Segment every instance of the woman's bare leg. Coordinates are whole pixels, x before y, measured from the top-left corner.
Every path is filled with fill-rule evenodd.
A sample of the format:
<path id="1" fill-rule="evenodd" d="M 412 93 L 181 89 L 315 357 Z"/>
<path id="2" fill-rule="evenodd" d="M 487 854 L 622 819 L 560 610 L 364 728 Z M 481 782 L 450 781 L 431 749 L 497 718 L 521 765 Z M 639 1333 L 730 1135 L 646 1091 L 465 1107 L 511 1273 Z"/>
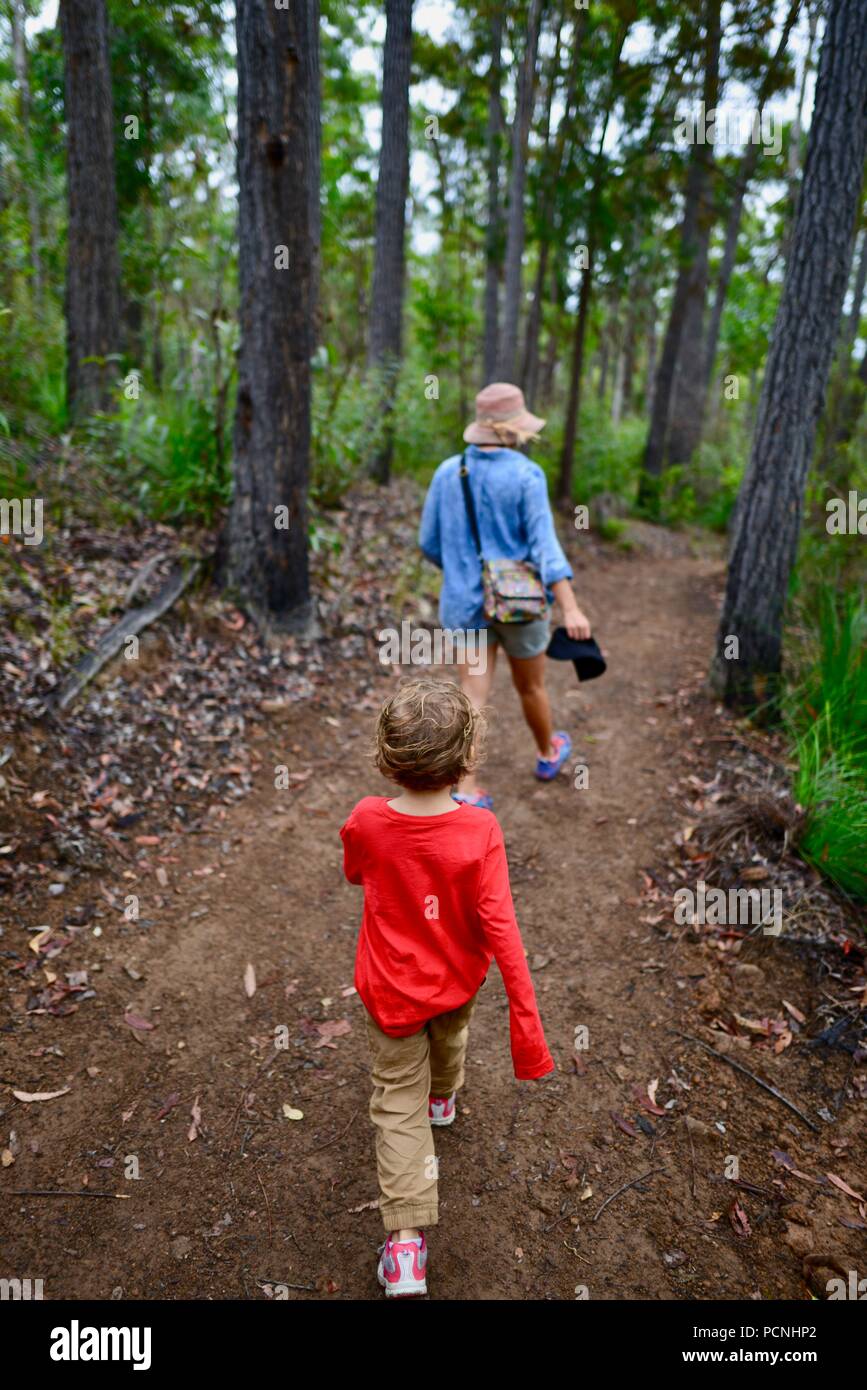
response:
<path id="1" fill-rule="evenodd" d="M 547 759 L 554 756 L 551 744 L 553 730 L 550 704 L 545 682 L 547 656 L 544 652 L 533 658 L 509 658 L 513 682 L 520 699 L 525 719 L 535 738 L 539 757 Z"/>
<path id="2" fill-rule="evenodd" d="M 485 645 L 486 659 L 483 671 L 479 665 L 459 664 L 457 668 L 458 679 L 462 689 L 475 709 L 480 709 L 488 703 L 496 665 L 498 642 L 490 641 Z M 458 791 L 471 795 L 478 789 L 475 774 L 470 772 L 458 785 Z"/>

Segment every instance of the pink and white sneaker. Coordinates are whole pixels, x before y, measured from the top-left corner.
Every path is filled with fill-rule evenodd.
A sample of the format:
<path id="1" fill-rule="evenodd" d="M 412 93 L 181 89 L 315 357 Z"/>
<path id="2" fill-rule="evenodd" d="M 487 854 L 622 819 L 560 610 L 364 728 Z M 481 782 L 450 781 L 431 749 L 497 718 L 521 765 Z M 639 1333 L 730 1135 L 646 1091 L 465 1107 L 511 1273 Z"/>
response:
<path id="1" fill-rule="evenodd" d="M 450 1097 L 444 1098 L 429 1096 L 429 1121 L 432 1126 L 450 1126 L 454 1122 L 456 1115 L 455 1103 L 456 1093 L 452 1093 Z"/>
<path id="2" fill-rule="evenodd" d="M 418 1238 L 403 1242 L 395 1242 L 390 1235 L 382 1247 L 377 1273 L 378 1281 L 383 1287 L 387 1298 L 425 1295 L 427 1291 L 426 1270 L 428 1252 L 423 1231 Z"/>

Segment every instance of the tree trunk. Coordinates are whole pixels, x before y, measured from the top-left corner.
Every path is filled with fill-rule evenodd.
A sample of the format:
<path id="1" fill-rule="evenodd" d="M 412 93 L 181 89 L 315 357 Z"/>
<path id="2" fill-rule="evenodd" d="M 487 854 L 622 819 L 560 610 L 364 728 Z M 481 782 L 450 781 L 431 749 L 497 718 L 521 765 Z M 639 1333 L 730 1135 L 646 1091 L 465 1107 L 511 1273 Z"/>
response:
<path id="1" fill-rule="evenodd" d="M 610 349 L 610 340 L 611 336 L 609 322 L 604 322 L 600 327 L 598 351 L 599 371 L 597 382 L 597 397 L 600 403 L 604 402 L 607 390 L 611 354 Z"/>
<path id="2" fill-rule="evenodd" d="M 621 422 L 623 412 L 624 396 L 625 364 L 625 355 L 622 342 L 622 337 L 617 337 L 611 407 L 611 419 L 612 425 L 616 430 Z"/>
<path id="3" fill-rule="evenodd" d="M 538 265 L 533 299 L 526 329 L 522 386 L 528 405 L 532 408 L 537 393 L 539 373 L 539 343 L 542 321 L 542 308 L 551 247 L 558 233 L 555 216 L 557 187 L 561 178 L 569 133 L 571 129 L 577 89 L 579 58 L 587 25 L 588 13 L 583 9 L 575 16 L 572 33 L 570 74 L 563 102 L 563 108 L 553 149 L 547 148 L 554 86 L 553 75 L 546 114 L 546 130 L 545 165 L 542 176 L 542 200 L 540 224 L 541 229 Z M 557 44 L 558 61 L 554 69 L 555 75 L 559 65 L 560 36 L 562 31 L 562 19 Z"/>
<path id="4" fill-rule="evenodd" d="M 308 155 L 310 206 L 311 279 L 312 349 L 316 348 L 320 335 L 320 309 L 319 302 L 321 267 L 321 95 L 320 47 L 318 39 L 315 43 L 307 45 L 304 56 L 307 66 L 308 91 L 311 95 L 308 112 Z M 320 26 L 320 0 L 311 0 L 311 21 L 318 36 Z"/>
<path id="5" fill-rule="evenodd" d="M 576 446 L 587 319 L 592 286 L 593 266 L 593 250 L 591 246 L 589 253 L 588 264 L 583 273 L 574 335 L 569 392 L 558 483 L 558 499 L 564 503 L 571 503 L 572 497 L 574 451 Z"/>
<path id="6" fill-rule="evenodd" d="M 867 280 L 867 229 L 863 235 L 854 278 L 852 308 L 843 326 L 825 408 L 824 433 L 819 470 L 825 478 L 835 484 L 838 480 L 833 476 L 835 456 L 840 445 L 847 444 L 851 438 L 860 412 L 860 383 L 851 380 L 853 350 L 857 337 Z"/>
<path id="7" fill-rule="evenodd" d="M 409 180 L 409 97 L 412 39 L 412 0 L 386 0 L 386 30 L 383 65 L 382 128 L 376 210 L 376 234 L 368 345 L 368 369 L 379 377 L 379 407 L 385 415 L 385 436 L 369 466 L 372 474 L 381 484 L 389 481 L 393 440 L 392 413 L 401 363 L 403 306 L 405 275 L 405 222 Z"/>
<path id="8" fill-rule="evenodd" d="M 836 343 L 867 154 L 867 27 L 864 23 L 863 0 L 830 0 L 815 92 L 815 102 L 797 214 L 779 307 L 765 370 L 750 463 L 738 498 L 726 589 L 712 677 L 716 689 L 730 705 L 750 707 L 776 694 L 781 667 L 782 623 L 789 578 L 798 542 L 805 481 Z M 730 637 L 738 640 L 737 659 L 731 659 Z"/>
<path id="9" fill-rule="evenodd" d="M 646 415 L 652 420 L 658 357 L 658 332 L 655 301 L 651 294 L 650 316 L 647 328 L 647 360 L 645 378 L 645 398 L 644 407 Z"/>
<path id="10" fill-rule="evenodd" d="M 526 320 L 523 352 L 519 378 L 528 405 L 532 406 L 538 372 L 538 344 L 551 235 L 552 166 L 556 157 L 551 142 L 551 117 L 560 72 L 562 31 L 565 16 L 561 9 L 557 25 L 556 39 L 549 70 L 545 103 L 541 149 L 536 157 L 540 167 L 539 216 L 537 231 L 539 250 L 533 294 Z M 569 93 L 563 119 L 568 119 Z"/>
<path id="11" fill-rule="evenodd" d="M 234 439 L 234 489 L 221 566 L 225 583 L 266 630 L 303 630 L 309 625 L 310 609 L 307 538 L 307 498 L 310 432 L 310 380 L 312 284 L 314 259 L 311 235 L 310 105 L 318 95 L 311 88 L 312 65 L 305 49 L 318 42 L 314 0 L 294 0 L 290 8 L 277 10 L 271 0 L 238 0 L 237 10 L 240 341 Z"/>
<path id="12" fill-rule="evenodd" d="M 745 195 L 757 167 L 762 148 L 760 141 L 752 141 L 742 157 L 727 218 L 723 253 L 718 273 L 715 293 L 704 348 L 704 374 L 707 387 L 711 382 L 717 350 L 723 312 L 734 267 Z M 786 51 L 790 34 L 800 12 L 802 0 L 793 0 L 776 49 L 770 61 L 757 96 L 757 109 L 760 116 L 782 58 Z"/>
<path id="13" fill-rule="evenodd" d="M 666 445 L 666 461 L 669 466 L 685 464 L 690 460 L 701 438 L 706 386 L 702 365 L 705 342 L 705 315 L 708 280 L 710 241 L 715 213 L 709 175 L 702 194 L 698 214 L 698 231 L 694 258 L 692 263 L 686 307 L 679 347 L 676 375 L 671 397 Z"/>
<path id="14" fill-rule="evenodd" d="M 627 315 L 624 338 L 622 396 L 622 410 L 625 415 L 631 414 L 634 406 L 635 378 L 637 351 L 637 337 L 639 313 L 638 306 L 641 289 L 640 283 L 636 288 L 636 295 L 630 297 Z"/>
<path id="15" fill-rule="evenodd" d="M 554 379 L 557 365 L 560 294 L 559 268 L 555 249 L 555 255 L 551 266 L 550 283 L 550 299 L 553 315 L 547 341 L 545 358 L 542 369 L 539 396 L 541 402 L 546 405 L 553 399 Z"/>
<path id="16" fill-rule="evenodd" d="M 517 102 L 512 135 L 512 152 L 506 244 L 503 324 L 498 357 L 497 375 L 500 380 L 513 381 L 517 371 L 518 337 L 521 301 L 522 265 L 525 236 L 524 194 L 525 190 L 527 147 L 535 90 L 535 70 L 542 0 L 530 0 L 525 50 L 518 80 Z"/>
<path id="17" fill-rule="evenodd" d="M 792 233 L 796 219 L 799 193 L 801 154 L 801 140 L 806 92 L 818 27 L 819 10 L 817 5 L 810 5 L 809 10 L 809 33 L 807 49 L 802 70 L 796 113 L 790 129 L 787 169 L 788 216 L 781 249 L 784 262 L 788 261 Z"/>
<path id="18" fill-rule="evenodd" d="M 67 402 L 71 417 L 80 419 L 92 411 L 110 409 L 118 364 L 109 360 L 118 353 L 121 335 L 121 316 L 112 96 L 105 0 L 61 0 L 59 16 L 65 60 L 65 112 L 67 128 L 67 192 L 69 213 L 66 292 L 67 345 Z"/>
<path id="19" fill-rule="evenodd" d="M 564 503 L 572 503 L 574 456 L 577 434 L 587 321 L 594 271 L 594 249 L 597 211 L 603 183 L 603 154 L 606 135 L 615 99 L 618 71 L 631 20 L 627 19 L 620 25 L 614 51 L 609 84 L 608 98 L 595 158 L 594 174 L 589 197 L 588 222 L 587 265 L 583 273 L 575 329 L 566 419 L 558 480 L 558 499 Z"/>
<path id="20" fill-rule="evenodd" d="M 652 415 L 644 457 L 639 497 L 646 505 L 655 506 L 658 495 L 658 484 L 666 454 L 675 377 L 685 325 L 694 324 L 703 301 L 707 269 L 707 240 L 712 209 L 711 197 L 712 145 L 693 144 L 688 172 L 680 242 L 679 269 L 655 383 Z M 705 0 L 706 51 L 703 97 L 706 112 L 716 107 L 719 93 L 720 23 L 720 0 Z M 683 448 L 682 440 L 677 440 L 678 452 Z"/>
<path id="21" fill-rule="evenodd" d="M 483 386 L 495 379 L 499 353 L 499 301 L 502 258 L 502 233 L 499 182 L 502 124 L 501 91 L 501 56 L 503 19 L 502 10 L 496 5 L 491 16 L 491 64 L 488 80 L 488 127 L 487 131 L 488 165 L 487 169 L 488 195 L 486 238 L 486 271 L 484 305 L 484 329 Z"/>
<path id="22" fill-rule="evenodd" d="M 524 363 L 521 376 L 522 387 L 527 404 L 531 410 L 536 396 L 539 366 L 539 340 L 542 318 L 542 307 L 550 250 L 550 242 L 544 234 L 539 247 L 539 255 L 533 297 L 528 317 L 525 341 Z"/>
<path id="23" fill-rule="evenodd" d="M 27 166 L 25 186 L 27 204 L 33 296 L 36 304 L 41 305 L 43 291 L 43 271 L 41 257 L 41 219 L 38 193 L 39 181 L 32 137 L 31 116 L 31 94 L 26 39 L 26 10 L 21 0 L 10 0 L 10 15 L 14 68 L 19 91 L 19 109 Z"/>

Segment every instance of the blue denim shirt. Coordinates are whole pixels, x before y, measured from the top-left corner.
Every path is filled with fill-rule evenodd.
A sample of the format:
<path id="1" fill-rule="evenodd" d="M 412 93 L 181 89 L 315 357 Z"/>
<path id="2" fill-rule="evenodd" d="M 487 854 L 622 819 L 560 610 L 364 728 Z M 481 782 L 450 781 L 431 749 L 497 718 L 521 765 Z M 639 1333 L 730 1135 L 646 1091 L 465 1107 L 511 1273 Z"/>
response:
<path id="1" fill-rule="evenodd" d="M 529 561 L 538 569 L 551 601 L 550 586 L 559 580 L 572 578 L 572 571 L 557 538 L 549 502 L 546 477 L 540 467 L 515 450 L 503 448 L 487 451 L 468 445 L 466 458 L 484 558 Z M 459 474 L 461 455 L 444 460 L 434 475 L 424 503 L 418 542 L 425 556 L 444 571 L 440 602 L 440 621 L 445 629 L 473 629 L 489 625 L 483 614 L 483 595 L 480 561 L 472 538 Z"/>

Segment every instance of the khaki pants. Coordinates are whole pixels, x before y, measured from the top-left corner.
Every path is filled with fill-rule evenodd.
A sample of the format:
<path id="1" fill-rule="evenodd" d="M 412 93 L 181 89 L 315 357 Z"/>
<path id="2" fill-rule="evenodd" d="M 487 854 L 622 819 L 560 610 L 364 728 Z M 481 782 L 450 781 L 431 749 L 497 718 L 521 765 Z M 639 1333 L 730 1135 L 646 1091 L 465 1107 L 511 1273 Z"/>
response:
<path id="1" fill-rule="evenodd" d="M 391 1037 L 382 1032 L 369 1014 L 367 1020 L 373 1087 L 369 1113 L 376 1130 L 376 1152 L 380 1193 L 380 1211 L 386 1231 L 435 1225 L 438 1220 L 436 1160 L 428 1114 L 429 1096 L 448 1097 L 463 1085 L 469 1020 L 476 1001 L 477 995 L 457 1010 L 434 1017 L 418 1032 L 406 1037 Z"/>

